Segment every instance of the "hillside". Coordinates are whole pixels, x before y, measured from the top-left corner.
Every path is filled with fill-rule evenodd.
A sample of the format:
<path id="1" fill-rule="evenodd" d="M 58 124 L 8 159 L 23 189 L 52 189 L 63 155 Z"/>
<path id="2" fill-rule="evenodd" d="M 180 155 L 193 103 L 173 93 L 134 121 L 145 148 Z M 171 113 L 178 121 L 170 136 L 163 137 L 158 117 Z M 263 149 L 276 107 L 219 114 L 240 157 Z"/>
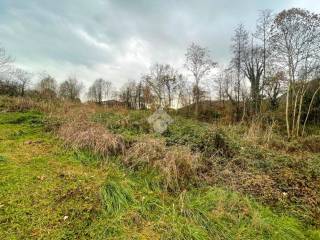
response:
<path id="1" fill-rule="evenodd" d="M 262 136 L 243 126 L 220 127 L 174 116 L 175 122 L 163 137 L 153 133 L 144 119 L 151 114 L 146 111 L 130 111 L 123 109 L 114 110 L 82 105 L 46 107 L 40 104 L 13 101 L 1 105 L 3 111 L 0 115 L 0 227 L 0 239 L 208 239 L 320 239 L 319 224 L 319 179 L 320 175 L 319 154 L 320 147 L 312 139 L 286 144 L 274 135 L 267 145 Z M 101 142 L 101 138 L 110 140 Z"/>

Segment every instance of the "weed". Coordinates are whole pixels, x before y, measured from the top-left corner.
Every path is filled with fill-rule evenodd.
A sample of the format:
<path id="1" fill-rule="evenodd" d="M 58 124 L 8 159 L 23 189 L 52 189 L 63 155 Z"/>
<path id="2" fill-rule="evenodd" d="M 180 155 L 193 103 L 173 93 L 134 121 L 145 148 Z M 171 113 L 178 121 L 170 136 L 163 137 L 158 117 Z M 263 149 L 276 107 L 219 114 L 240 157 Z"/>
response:
<path id="1" fill-rule="evenodd" d="M 110 177 L 102 187 L 101 191 L 101 195 L 103 203 L 107 212 L 112 215 L 119 213 L 121 211 L 123 211 L 132 204 L 133 204 L 134 200 L 132 188 L 131 189 L 130 183 L 126 182 L 122 180 L 118 177 Z"/>
<path id="2" fill-rule="evenodd" d="M 75 149 L 80 149 L 93 151 L 96 154 L 106 157 L 118 154 L 124 153 L 125 147 L 124 141 L 120 136 L 110 133 L 99 124 L 90 123 L 85 120 L 76 120 L 65 124 L 60 127 L 58 131 L 58 136 L 62 138 L 68 145 Z"/>

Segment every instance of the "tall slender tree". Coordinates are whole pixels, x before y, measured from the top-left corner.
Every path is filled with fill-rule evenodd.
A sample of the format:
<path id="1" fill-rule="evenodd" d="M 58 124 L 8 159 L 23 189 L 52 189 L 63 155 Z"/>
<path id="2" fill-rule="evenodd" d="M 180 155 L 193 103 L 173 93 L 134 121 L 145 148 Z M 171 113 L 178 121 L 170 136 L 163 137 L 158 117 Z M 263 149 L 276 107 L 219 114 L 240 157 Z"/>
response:
<path id="1" fill-rule="evenodd" d="M 195 81 L 193 90 L 195 97 L 195 116 L 198 117 L 199 111 L 199 104 L 201 92 L 200 87 L 200 81 L 209 74 L 212 69 L 218 64 L 212 60 L 208 49 L 202 47 L 194 43 L 192 43 L 187 50 L 186 57 L 185 67 L 192 73 Z"/>
<path id="2" fill-rule="evenodd" d="M 248 47 L 248 33 L 243 24 L 239 24 L 235 30 L 234 35 L 232 38 L 232 43 L 231 48 L 233 55 L 232 62 L 231 60 L 231 65 L 235 68 L 236 72 L 236 82 L 235 87 L 236 91 L 236 120 L 239 121 L 241 117 L 241 108 L 240 104 L 241 98 L 241 84 L 243 77 L 243 73 L 242 71 L 244 63 L 245 57 L 246 57 L 245 52 Z"/>
<path id="3" fill-rule="evenodd" d="M 270 43 L 272 26 L 273 18 L 272 11 L 268 9 L 264 9 L 266 10 L 261 10 L 259 13 L 259 17 L 258 17 L 256 29 L 255 36 L 258 39 L 262 42 L 262 52 L 263 76 L 262 81 L 265 82 L 267 76 L 266 76 L 268 69 L 268 62 L 270 55 Z"/>

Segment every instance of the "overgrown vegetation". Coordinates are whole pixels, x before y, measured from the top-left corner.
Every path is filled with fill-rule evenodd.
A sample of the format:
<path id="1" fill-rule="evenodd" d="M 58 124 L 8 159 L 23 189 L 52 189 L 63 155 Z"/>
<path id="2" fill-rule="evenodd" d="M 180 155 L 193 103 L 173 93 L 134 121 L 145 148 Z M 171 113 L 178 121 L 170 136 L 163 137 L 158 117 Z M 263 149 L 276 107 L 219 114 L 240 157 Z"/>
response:
<path id="1" fill-rule="evenodd" d="M 302 138 L 296 142 L 288 142 L 280 138 L 275 128 L 239 125 L 229 126 L 204 123 L 174 115 L 175 122 L 164 136 L 156 135 L 146 123 L 144 129 L 135 127 L 143 123 L 149 112 L 106 109 L 76 104 L 71 108 L 68 104 L 51 112 L 42 113 L 30 109 L 24 112 L 4 112 L 0 114 L 1 143 L 0 148 L 1 187 L 0 216 L 1 227 L 0 235 L 2 239 L 21 238 L 47 238 L 152 239 L 319 239 L 319 178 L 320 174 L 319 151 L 312 145 L 317 136 Z"/>

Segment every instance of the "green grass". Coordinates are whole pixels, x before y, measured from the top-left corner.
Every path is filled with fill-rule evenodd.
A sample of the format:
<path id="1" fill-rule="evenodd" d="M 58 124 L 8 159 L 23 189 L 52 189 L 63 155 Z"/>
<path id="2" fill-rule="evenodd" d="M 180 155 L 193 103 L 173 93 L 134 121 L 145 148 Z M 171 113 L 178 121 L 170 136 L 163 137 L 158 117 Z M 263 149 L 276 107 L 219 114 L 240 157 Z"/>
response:
<path id="1" fill-rule="evenodd" d="M 174 194 L 163 191 L 156 173 L 148 171 L 132 171 L 120 165 L 119 156 L 106 161 L 88 152 L 67 150 L 63 147 L 62 143 L 44 130 L 42 114 L 34 112 L 25 113 L 0 113 L 0 239 L 179 239 L 183 240 L 196 239 L 320 239 L 319 232 L 309 228 L 296 218 L 275 213 L 270 209 L 243 195 L 223 188 L 213 187 L 204 187 Z"/>

